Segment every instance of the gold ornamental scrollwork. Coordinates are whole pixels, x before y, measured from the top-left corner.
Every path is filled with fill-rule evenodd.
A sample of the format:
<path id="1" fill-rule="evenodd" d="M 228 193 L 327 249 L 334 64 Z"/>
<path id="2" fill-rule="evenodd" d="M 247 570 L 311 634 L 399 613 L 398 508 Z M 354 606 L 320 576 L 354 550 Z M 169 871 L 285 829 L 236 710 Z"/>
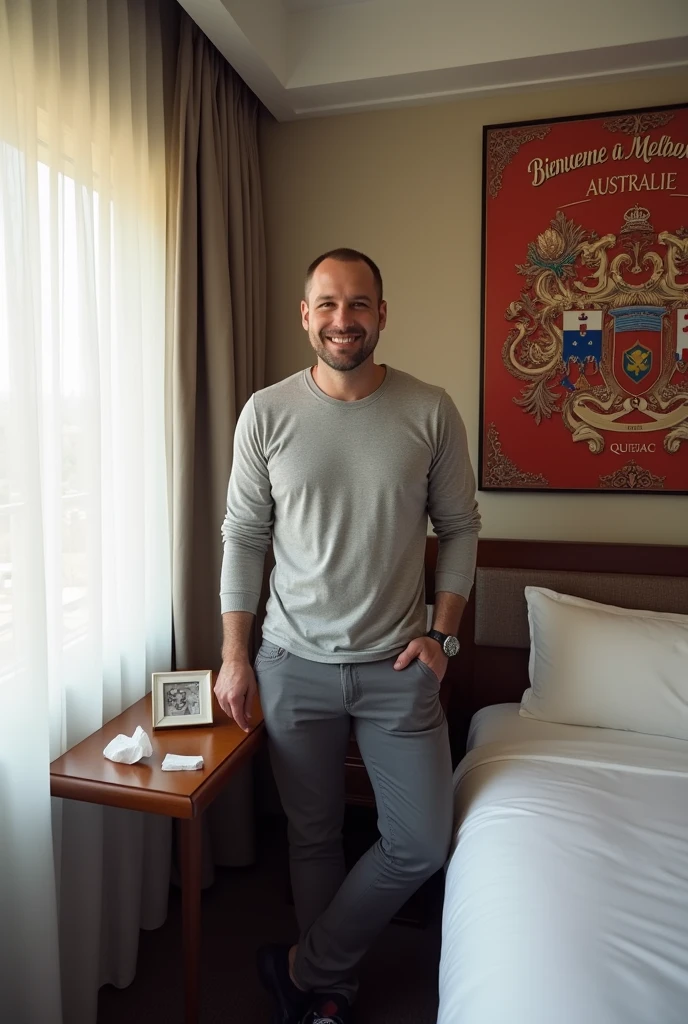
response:
<path id="1" fill-rule="evenodd" d="M 612 490 L 660 490 L 664 488 L 665 476 L 658 476 L 645 469 L 631 459 L 626 464 L 610 474 L 600 476 L 600 488 Z"/>
<path id="2" fill-rule="evenodd" d="M 639 135 L 659 127 L 663 127 L 671 121 L 674 115 L 670 110 L 662 112 L 653 112 L 623 115 L 604 121 L 604 128 L 613 133 L 619 132 L 630 135 Z"/>
<path id="3" fill-rule="evenodd" d="M 673 328 L 672 313 L 688 309 L 688 229 L 654 232 L 650 210 L 637 206 L 627 210 L 618 232 L 600 236 L 559 212 L 527 247 L 527 261 L 515 269 L 526 280 L 519 299 L 511 302 L 504 314 L 511 327 L 503 341 L 502 360 L 509 373 L 523 383 L 520 395 L 512 400 L 537 422 L 560 413 L 575 442 L 585 442 L 594 455 L 605 451 L 605 435 L 638 434 L 647 439 L 648 433 L 664 431 L 663 445 L 666 452 L 674 455 L 688 438 L 688 361 Z M 615 350 L 615 332 L 621 319 L 626 316 L 654 317 L 652 373 L 643 389 L 628 384 L 633 378 L 619 368 L 620 341 Z M 597 340 L 584 359 L 564 347 L 564 321 L 578 312 L 576 319 L 598 323 Z M 625 356 L 642 359 L 643 346 Z"/>
<path id="4" fill-rule="evenodd" d="M 502 175 L 504 170 L 517 154 L 523 145 L 536 139 L 541 140 L 550 132 L 552 126 L 544 125 L 527 127 L 502 129 L 494 129 L 489 132 L 488 141 L 488 182 L 489 194 L 493 199 L 497 196 L 502 186 Z"/>
<path id="5" fill-rule="evenodd" d="M 486 438 L 488 447 L 484 484 L 488 487 L 548 487 L 548 480 L 541 474 L 527 472 L 520 470 L 517 466 L 502 450 L 502 446 L 496 426 L 493 422 L 489 424 Z"/>

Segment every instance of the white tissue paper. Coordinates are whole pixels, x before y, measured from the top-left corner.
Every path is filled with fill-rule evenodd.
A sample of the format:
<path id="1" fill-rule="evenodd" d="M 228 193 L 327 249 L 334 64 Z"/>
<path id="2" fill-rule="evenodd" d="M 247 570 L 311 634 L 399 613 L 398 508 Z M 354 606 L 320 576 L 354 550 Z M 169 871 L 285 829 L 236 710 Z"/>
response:
<path id="1" fill-rule="evenodd" d="M 195 770 L 203 768 L 204 762 L 202 755 L 179 755 L 167 753 L 162 763 L 161 768 L 166 771 L 185 770 Z"/>
<path id="2" fill-rule="evenodd" d="M 143 757 L 149 757 L 152 753 L 152 747 L 149 737 L 142 727 L 138 726 L 130 738 L 120 733 L 105 747 L 103 753 L 105 757 L 115 762 L 130 764 L 136 763 Z"/>

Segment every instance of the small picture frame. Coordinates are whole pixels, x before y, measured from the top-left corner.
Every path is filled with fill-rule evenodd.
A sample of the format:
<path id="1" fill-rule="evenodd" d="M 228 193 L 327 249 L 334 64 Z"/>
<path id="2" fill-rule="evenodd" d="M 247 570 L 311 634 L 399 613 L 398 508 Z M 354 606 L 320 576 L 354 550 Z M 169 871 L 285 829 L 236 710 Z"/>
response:
<path id="1" fill-rule="evenodd" d="M 213 724 L 212 689 L 212 670 L 200 670 L 197 671 L 152 672 L 152 729 L 184 727 Z"/>

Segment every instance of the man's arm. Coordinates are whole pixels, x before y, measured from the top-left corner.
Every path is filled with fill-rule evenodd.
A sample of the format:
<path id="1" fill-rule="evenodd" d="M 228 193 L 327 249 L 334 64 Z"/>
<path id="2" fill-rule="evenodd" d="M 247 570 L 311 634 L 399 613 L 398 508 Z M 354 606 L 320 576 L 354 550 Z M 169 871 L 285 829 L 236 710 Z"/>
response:
<path id="1" fill-rule="evenodd" d="M 437 640 L 426 636 L 413 639 L 398 657 L 393 668 L 399 670 L 404 669 L 414 660 L 418 658 L 431 668 L 441 682 L 447 669 L 448 659 Z M 463 596 L 446 592 L 436 592 L 432 627 L 448 635 L 457 635 L 462 614 L 467 602 Z"/>
<path id="2" fill-rule="evenodd" d="M 266 457 L 256 415 L 254 395 L 246 404 L 239 417 L 235 432 L 233 461 L 228 488 L 226 513 L 222 527 L 224 546 L 220 593 L 222 613 L 240 611 L 256 614 L 262 587 L 265 555 L 271 539 L 274 513 L 272 495 Z"/>
<path id="3" fill-rule="evenodd" d="M 249 662 L 250 641 L 255 617 L 252 613 L 244 612 L 226 612 L 222 614 L 223 628 L 222 662 Z"/>
<path id="4" fill-rule="evenodd" d="M 443 393 L 438 408 L 436 447 L 428 478 L 428 510 L 433 527 L 439 541 L 438 559 L 435 574 L 435 597 L 433 629 L 455 636 L 473 583 L 475 569 L 480 518 L 475 497 L 475 480 L 470 462 L 465 429 L 458 411 L 448 395 Z M 448 660 L 437 640 L 424 636 L 412 640 L 395 662 L 395 669 L 402 670 L 417 657 L 428 665 L 441 681 L 446 671 Z"/>
<path id="5" fill-rule="evenodd" d="M 214 688 L 221 707 L 245 731 L 249 730 L 252 710 L 257 690 L 255 676 L 249 660 L 249 643 L 262 585 L 265 554 L 271 538 L 273 518 L 273 504 L 266 458 L 256 419 L 255 398 L 251 398 L 243 409 L 238 421 L 235 435 L 233 464 L 228 489 L 227 508 L 222 530 L 224 545 L 220 593 L 223 624 L 222 664 Z"/>
<path id="6" fill-rule="evenodd" d="M 437 447 L 429 475 L 428 488 L 428 510 L 433 529 L 439 540 L 435 580 L 436 600 L 440 593 L 447 592 L 468 599 L 474 580 L 480 519 L 476 497 L 476 484 L 469 453 L 465 427 L 456 406 L 447 394 L 443 393 L 438 409 Z M 442 632 L 452 632 L 437 626 Z"/>
<path id="7" fill-rule="evenodd" d="M 441 591 L 435 593 L 432 628 L 451 636 L 457 636 L 462 615 L 467 603 L 466 597 L 446 591 Z"/>
<path id="8" fill-rule="evenodd" d="M 226 612 L 222 614 L 223 628 L 222 663 L 214 688 L 220 705 L 227 715 L 232 718 L 242 730 L 248 732 L 251 724 L 253 706 L 257 692 L 256 680 L 249 658 L 250 639 L 255 616 L 250 612 Z"/>

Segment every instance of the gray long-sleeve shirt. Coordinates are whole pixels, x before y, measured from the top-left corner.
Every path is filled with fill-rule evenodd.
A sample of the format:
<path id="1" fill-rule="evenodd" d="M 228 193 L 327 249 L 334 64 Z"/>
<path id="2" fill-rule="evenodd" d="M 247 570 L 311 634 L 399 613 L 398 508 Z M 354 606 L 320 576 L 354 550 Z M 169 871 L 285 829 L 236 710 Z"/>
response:
<path id="1" fill-rule="evenodd" d="M 272 538 L 275 560 L 263 632 L 265 638 L 299 656 L 322 663 L 377 661 L 400 652 L 412 638 L 425 634 L 424 561 L 428 516 L 440 541 L 435 589 L 468 596 L 473 579 L 480 522 L 464 426 L 456 407 L 444 390 L 387 366 L 385 379 L 373 395 L 348 403 L 327 397 L 314 382 L 309 368 L 254 394 L 242 411 L 236 428 L 233 463 L 223 526 L 224 552 L 221 579 L 221 611 L 257 611 L 266 550 Z"/>

